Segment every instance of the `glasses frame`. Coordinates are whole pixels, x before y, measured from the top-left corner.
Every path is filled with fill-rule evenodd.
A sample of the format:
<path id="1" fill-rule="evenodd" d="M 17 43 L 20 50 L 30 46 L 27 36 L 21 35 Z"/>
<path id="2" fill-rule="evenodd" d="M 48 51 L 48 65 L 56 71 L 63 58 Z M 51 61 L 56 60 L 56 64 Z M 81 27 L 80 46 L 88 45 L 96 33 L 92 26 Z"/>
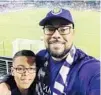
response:
<path id="1" fill-rule="evenodd" d="M 47 35 L 53 35 L 56 31 L 57 29 L 60 35 L 66 35 L 70 34 L 71 31 L 69 30 L 74 29 L 72 26 L 66 26 L 56 27 L 58 28 L 51 26 L 52 27 L 46 26 L 43 27 L 44 34 Z M 47 29 L 47 32 L 45 32 L 46 31 L 44 30 L 49 28 L 54 28 L 54 31 L 49 32 Z M 65 32 L 67 30 L 69 32 L 65 33 L 62 33 L 61 30 L 64 29 L 65 29 Z"/>
<path id="2" fill-rule="evenodd" d="M 13 67 L 16 71 L 17 73 L 22 74 L 26 71 L 31 74 L 34 73 L 38 72 L 37 71 L 37 68 L 24 68 L 23 66 L 22 71 L 21 73 L 18 69 L 18 67 Z M 33 69 L 33 72 L 30 72 L 30 69 Z M 21 67 L 20 66 L 20 68 L 21 68 Z"/>

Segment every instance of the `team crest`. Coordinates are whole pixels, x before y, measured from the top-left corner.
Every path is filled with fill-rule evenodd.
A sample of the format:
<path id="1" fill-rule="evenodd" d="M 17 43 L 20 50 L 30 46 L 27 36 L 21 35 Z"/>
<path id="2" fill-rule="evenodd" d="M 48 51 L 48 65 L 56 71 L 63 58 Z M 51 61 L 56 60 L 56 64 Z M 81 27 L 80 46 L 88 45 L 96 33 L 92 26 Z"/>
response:
<path id="1" fill-rule="evenodd" d="M 57 15 L 61 13 L 62 11 L 62 9 L 60 8 L 55 8 L 50 12 L 54 15 Z"/>

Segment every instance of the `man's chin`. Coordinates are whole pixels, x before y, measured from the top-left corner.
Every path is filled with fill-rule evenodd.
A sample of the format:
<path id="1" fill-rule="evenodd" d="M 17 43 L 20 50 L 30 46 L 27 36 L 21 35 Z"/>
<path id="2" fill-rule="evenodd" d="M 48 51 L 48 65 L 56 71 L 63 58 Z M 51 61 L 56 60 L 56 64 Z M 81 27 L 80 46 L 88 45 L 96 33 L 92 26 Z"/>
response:
<path id="1" fill-rule="evenodd" d="M 50 52 L 51 56 L 52 56 L 56 58 L 60 58 L 64 56 L 64 53 L 63 52 L 59 53 L 61 52 L 51 52 L 53 51 Z"/>
<path id="2" fill-rule="evenodd" d="M 48 50 L 51 55 L 52 56 L 56 58 L 61 58 L 65 56 L 68 52 L 68 50 L 64 51 L 59 52 L 61 51 L 53 51 L 49 49 Z"/>

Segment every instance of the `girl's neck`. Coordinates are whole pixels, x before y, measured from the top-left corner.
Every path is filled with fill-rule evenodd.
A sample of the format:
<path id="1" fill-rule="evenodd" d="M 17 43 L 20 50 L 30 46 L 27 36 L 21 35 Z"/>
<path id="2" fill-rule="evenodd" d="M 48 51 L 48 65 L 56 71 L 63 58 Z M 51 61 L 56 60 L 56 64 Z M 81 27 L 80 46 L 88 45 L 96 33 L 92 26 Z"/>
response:
<path id="1" fill-rule="evenodd" d="M 20 89 L 21 95 L 28 95 L 28 89 Z"/>

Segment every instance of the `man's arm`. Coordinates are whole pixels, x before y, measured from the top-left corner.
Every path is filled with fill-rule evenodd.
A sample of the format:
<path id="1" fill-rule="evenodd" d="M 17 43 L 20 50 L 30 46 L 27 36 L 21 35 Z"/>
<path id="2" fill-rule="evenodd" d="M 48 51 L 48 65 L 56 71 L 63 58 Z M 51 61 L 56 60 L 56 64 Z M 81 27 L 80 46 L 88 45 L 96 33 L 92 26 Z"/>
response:
<path id="1" fill-rule="evenodd" d="M 87 95 L 100 95 L 100 74 L 96 74 L 91 80 L 89 88 L 89 92 L 88 90 L 89 94 Z"/>
<path id="2" fill-rule="evenodd" d="M 7 84 L 3 82 L 4 83 L 0 83 L 0 95 L 11 95 L 11 91 L 9 85 L 7 85 Z"/>

